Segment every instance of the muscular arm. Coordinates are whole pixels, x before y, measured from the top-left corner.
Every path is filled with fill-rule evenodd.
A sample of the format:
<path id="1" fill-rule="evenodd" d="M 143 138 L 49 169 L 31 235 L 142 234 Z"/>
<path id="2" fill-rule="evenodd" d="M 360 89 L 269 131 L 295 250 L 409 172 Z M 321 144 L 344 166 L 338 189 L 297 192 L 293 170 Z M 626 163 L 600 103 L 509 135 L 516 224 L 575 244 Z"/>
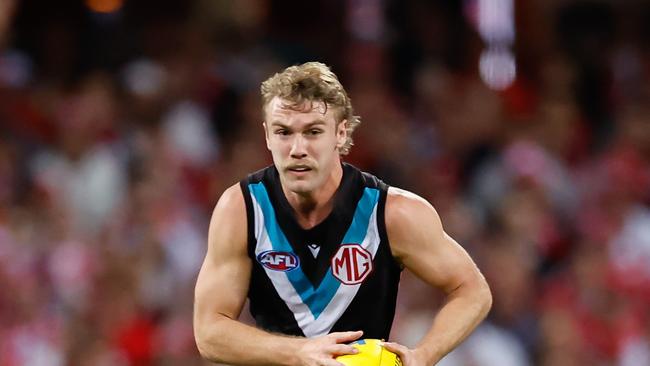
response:
<path id="1" fill-rule="evenodd" d="M 485 279 L 464 249 L 443 231 L 440 219 L 435 210 L 428 202 L 413 194 L 399 189 L 390 188 L 386 205 L 386 223 L 389 240 L 393 254 L 405 267 L 429 284 L 444 291 L 447 296 L 446 302 L 436 316 L 430 329 L 414 350 L 418 357 L 429 365 L 436 363 L 468 336 L 486 315 L 491 306 L 491 294 Z"/>
<path id="2" fill-rule="evenodd" d="M 237 321 L 246 298 L 250 279 L 251 263 L 247 253 L 247 227 L 245 206 L 241 189 L 237 186 L 233 186 L 224 193 L 213 212 L 208 235 L 208 250 L 197 280 L 195 291 L 194 322 L 195 337 L 199 351 L 203 357 L 212 361 L 231 364 L 292 364 L 291 343 L 281 337 L 271 335 Z"/>
<path id="3" fill-rule="evenodd" d="M 332 355 L 353 353 L 356 349 L 340 343 L 361 337 L 361 332 L 334 333 L 327 336 L 311 340 L 272 334 L 244 324 L 237 320 L 247 295 L 252 264 L 247 254 L 247 223 L 245 205 L 243 195 L 239 186 L 235 185 L 224 192 L 213 213 L 208 234 L 208 250 L 197 280 L 195 291 L 194 318 L 194 335 L 201 356 L 211 361 L 235 365 L 316 365 L 339 366 Z"/>

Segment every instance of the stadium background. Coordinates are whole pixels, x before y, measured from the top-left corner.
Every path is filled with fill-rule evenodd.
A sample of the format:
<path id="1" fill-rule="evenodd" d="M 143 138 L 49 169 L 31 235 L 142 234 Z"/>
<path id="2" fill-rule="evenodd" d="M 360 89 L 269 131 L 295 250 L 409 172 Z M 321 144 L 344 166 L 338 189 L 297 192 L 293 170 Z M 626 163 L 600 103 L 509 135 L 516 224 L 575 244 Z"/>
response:
<path id="1" fill-rule="evenodd" d="M 0 0 L 0 366 L 83 365 L 201 365 L 192 337 L 191 318 L 194 280 L 204 253 L 209 215 L 222 190 L 248 173 L 270 163 L 260 125 L 259 82 L 284 66 L 310 60 L 324 61 L 341 77 L 363 122 L 355 134 L 356 145 L 346 160 L 429 199 L 437 209 L 448 232 L 472 254 L 492 285 L 495 303 L 486 323 L 459 349 L 440 364 L 445 366 L 536 365 L 650 365 L 650 6 L 647 1 L 477 0 L 460 1 L 336 0 L 331 1 L 225 0 L 100 0 L 72 1 Z M 405 274 L 392 338 L 412 346 L 424 332 L 442 297 Z"/>

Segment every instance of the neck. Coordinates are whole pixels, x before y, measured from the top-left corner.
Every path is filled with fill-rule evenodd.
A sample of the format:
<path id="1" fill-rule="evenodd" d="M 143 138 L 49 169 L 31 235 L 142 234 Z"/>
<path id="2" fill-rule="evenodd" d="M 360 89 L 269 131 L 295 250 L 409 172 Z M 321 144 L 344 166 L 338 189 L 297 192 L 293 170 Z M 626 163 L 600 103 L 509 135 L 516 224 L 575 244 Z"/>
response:
<path id="1" fill-rule="evenodd" d="M 339 162 L 334 168 L 324 184 L 316 190 L 310 192 L 298 193 L 289 191 L 283 186 L 284 193 L 289 203 L 295 211 L 297 220 L 300 226 L 306 229 L 310 229 L 320 223 L 329 215 L 333 208 L 335 194 L 341 182 L 343 173 L 341 164 Z"/>

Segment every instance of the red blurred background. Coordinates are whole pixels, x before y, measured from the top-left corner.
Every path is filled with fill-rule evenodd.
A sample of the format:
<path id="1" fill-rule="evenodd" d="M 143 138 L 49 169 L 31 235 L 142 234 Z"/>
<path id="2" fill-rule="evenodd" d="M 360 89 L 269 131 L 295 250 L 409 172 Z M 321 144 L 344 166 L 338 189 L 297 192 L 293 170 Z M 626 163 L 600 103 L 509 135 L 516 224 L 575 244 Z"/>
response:
<path id="1" fill-rule="evenodd" d="M 375 0 L 290 1 L 270 0 L 155 0 L 98 0 L 72 1 L 0 0 L 0 366 L 125 365 L 202 365 L 192 337 L 193 285 L 205 250 L 208 220 L 213 207 L 224 188 L 271 162 L 262 137 L 259 83 L 285 66 L 311 60 L 326 62 L 343 81 L 363 122 L 355 134 L 355 147 L 345 160 L 430 200 L 440 213 L 446 230 L 470 252 L 486 275 L 494 293 L 494 310 L 468 341 L 439 364 L 446 366 L 573 365 L 650 366 L 650 73 L 650 5 L 647 1 Z M 417 279 L 404 274 L 392 339 L 413 346 L 427 328 L 442 298 Z"/>

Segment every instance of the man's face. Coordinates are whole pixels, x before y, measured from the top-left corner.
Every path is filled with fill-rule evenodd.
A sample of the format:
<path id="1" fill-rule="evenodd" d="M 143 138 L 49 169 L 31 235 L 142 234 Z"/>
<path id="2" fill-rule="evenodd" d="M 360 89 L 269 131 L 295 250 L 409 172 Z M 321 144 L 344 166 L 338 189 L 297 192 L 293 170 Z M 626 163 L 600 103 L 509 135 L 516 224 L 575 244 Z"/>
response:
<path id="1" fill-rule="evenodd" d="M 347 121 L 336 122 L 334 108 L 326 108 L 323 102 L 306 103 L 298 108 L 287 101 L 275 96 L 265 108 L 265 120 L 264 124 L 266 135 L 267 148 L 271 151 L 274 163 L 279 172 L 282 182 L 288 190 L 297 193 L 308 193 L 320 188 L 331 174 L 332 170 L 340 161 L 338 148 L 344 144 L 347 137 L 345 127 Z"/>

